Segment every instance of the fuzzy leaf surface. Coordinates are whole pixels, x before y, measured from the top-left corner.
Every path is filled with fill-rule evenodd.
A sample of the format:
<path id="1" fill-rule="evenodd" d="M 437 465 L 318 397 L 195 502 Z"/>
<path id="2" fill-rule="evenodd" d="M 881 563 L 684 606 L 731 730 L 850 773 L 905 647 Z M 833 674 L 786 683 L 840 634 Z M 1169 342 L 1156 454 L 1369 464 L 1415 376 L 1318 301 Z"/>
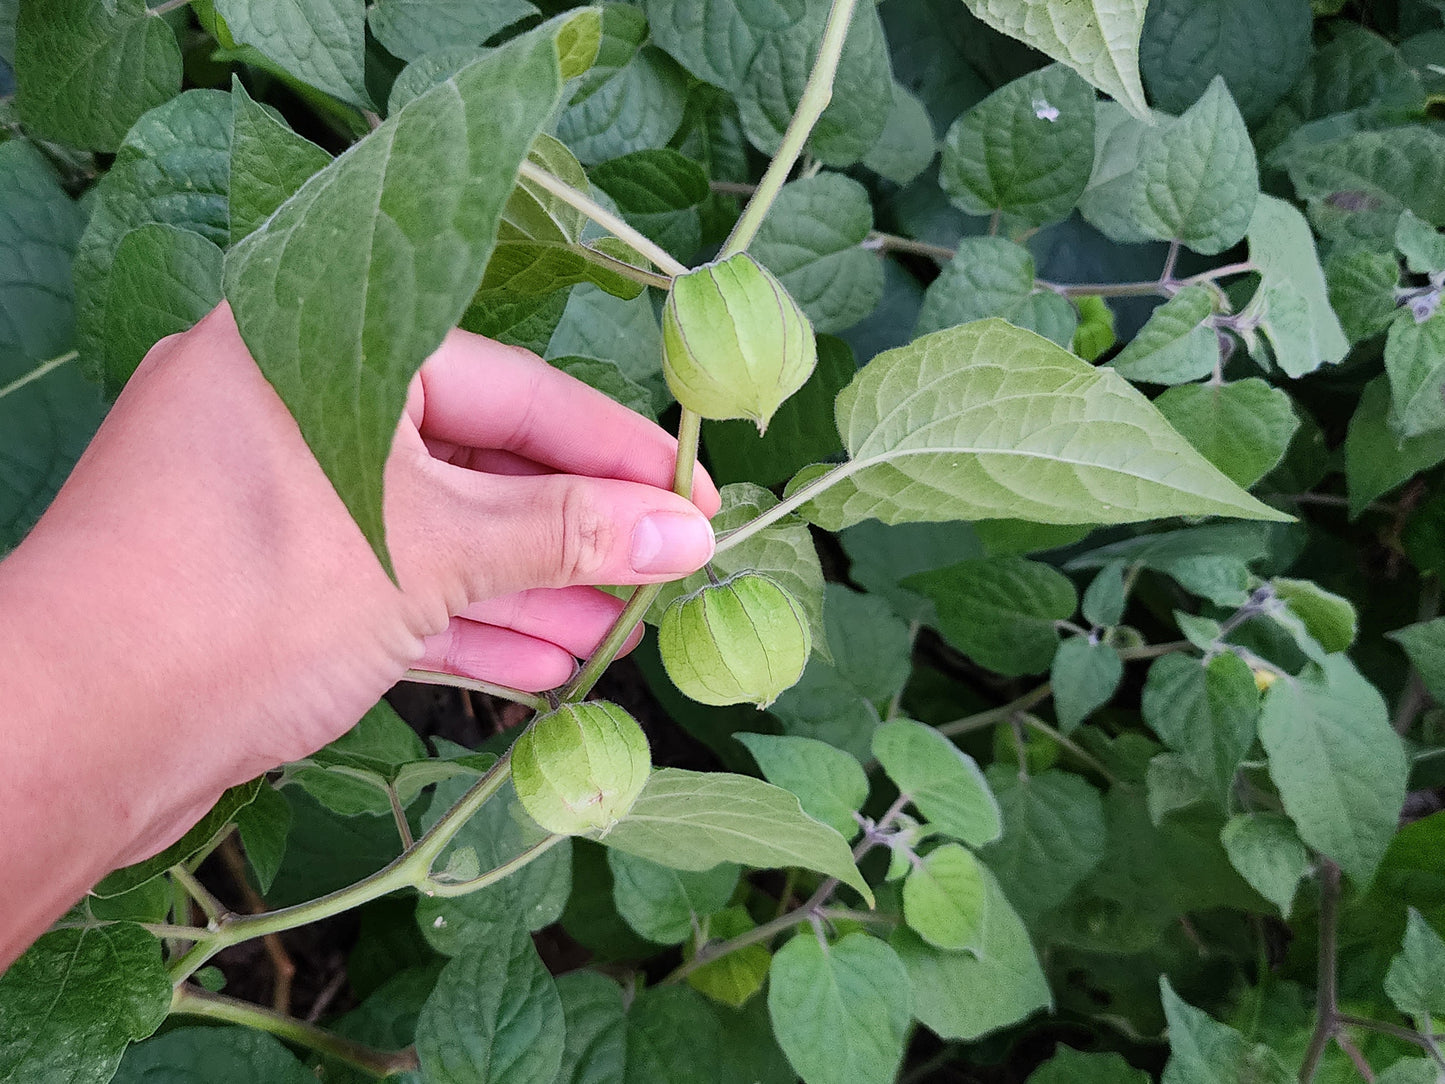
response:
<path id="1" fill-rule="evenodd" d="M 976 847 L 998 840 L 1002 831 L 999 806 L 976 762 L 935 728 L 909 720 L 898 720 L 881 725 L 873 739 L 873 754 L 899 789 L 936 830 Z"/>
<path id="2" fill-rule="evenodd" d="M 1288 393 L 1255 378 L 1220 384 L 1192 384 L 1169 388 L 1155 400 L 1155 405 L 1178 432 L 1235 483 L 1247 489 L 1280 463 L 1300 423 Z"/>

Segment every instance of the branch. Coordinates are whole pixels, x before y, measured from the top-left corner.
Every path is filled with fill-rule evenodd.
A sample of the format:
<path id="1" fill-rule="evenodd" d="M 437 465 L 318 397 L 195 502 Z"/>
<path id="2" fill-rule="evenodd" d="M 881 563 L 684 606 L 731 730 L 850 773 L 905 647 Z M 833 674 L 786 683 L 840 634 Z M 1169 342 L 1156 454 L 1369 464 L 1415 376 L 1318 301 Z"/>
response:
<path id="1" fill-rule="evenodd" d="M 1337 996 L 1337 958 L 1338 908 L 1340 893 L 1340 868 L 1329 859 L 1320 857 L 1320 918 L 1318 964 L 1317 1022 L 1298 1076 L 1299 1084 L 1309 1084 L 1314 1078 L 1326 1048 L 1341 1025 Z"/>
<path id="2" fill-rule="evenodd" d="M 424 684 L 453 687 L 482 693 L 521 704 L 537 711 L 546 711 L 549 706 L 543 696 L 475 679 L 426 670 L 408 669 L 403 676 L 403 680 Z"/>
<path id="3" fill-rule="evenodd" d="M 78 355 L 78 351 L 71 351 L 39 363 L 36 367 L 7 384 L 0 387 L 0 398 L 3 398 L 19 390 L 28 384 L 43 377 L 53 370 L 76 359 Z"/>

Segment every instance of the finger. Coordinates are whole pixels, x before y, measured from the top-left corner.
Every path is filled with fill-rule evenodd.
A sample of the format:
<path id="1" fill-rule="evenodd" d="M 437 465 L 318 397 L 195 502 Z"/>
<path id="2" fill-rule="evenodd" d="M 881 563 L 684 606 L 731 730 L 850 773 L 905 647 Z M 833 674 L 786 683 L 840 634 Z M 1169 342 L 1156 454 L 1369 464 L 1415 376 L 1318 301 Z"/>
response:
<path id="1" fill-rule="evenodd" d="M 557 589 L 534 589 L 476 603 L 463 610 L 461 616 L 473 621 L 510 629 L 528 636 L 553 643 L 575 656 L 584 657 L 594 651 L 616 619 L 624 604 L 623 600 L 592 587 L 576 586 Z"/>
<path id="2" fill-rule="evenodd" d="M 421 369 L 421 410 L 418 425 L 424 437 L 473 447 L 505 449 L 568 473 L 615 478 L 670 488 L 676 453 L 676 440 L 655 424 L 526 351 L 459 330 L 452 332 Z M 716 487 L 700 468 L 693 479 L 697 504 L 711 515 L 717 508 Z M 416 418 L 414 397 L 411 417 Z"/>
<path id="3" fill-rule="evenodd" d="M 428 441 L 427 446 L 433 458 L 468 470 L 485 473 L 524 476 L 557 473 L 554 469 L 509 451 L 490 449 L 481 449 L 452 445 L 444 442 Z"/>
<path id="4" fill-rule="evenodd" d="M 444 632 L 426 638 L 418 667 L 494 683 L 530 692 L 539 692 L 558 687 L 570 679 L 577 669 L 577 662 L 573 655 L 555 644 L 510 630 L 455 617 Z"/>

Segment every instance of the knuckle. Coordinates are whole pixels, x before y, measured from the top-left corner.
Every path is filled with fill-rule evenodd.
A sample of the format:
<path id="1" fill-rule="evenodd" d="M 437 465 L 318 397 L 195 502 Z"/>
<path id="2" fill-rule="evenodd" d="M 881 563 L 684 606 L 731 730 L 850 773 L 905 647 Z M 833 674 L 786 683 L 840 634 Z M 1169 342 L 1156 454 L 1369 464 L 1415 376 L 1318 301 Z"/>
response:
<path id="1" fill-rule="evenodd" d="M 616 535 L 616 525 L 582 485 L 571 483 L 566 486 L 560 504 L 559 528 L 561 532 L 560 546 L 559 577 L 554 586 L 596 583 L 607 566 Z"/>

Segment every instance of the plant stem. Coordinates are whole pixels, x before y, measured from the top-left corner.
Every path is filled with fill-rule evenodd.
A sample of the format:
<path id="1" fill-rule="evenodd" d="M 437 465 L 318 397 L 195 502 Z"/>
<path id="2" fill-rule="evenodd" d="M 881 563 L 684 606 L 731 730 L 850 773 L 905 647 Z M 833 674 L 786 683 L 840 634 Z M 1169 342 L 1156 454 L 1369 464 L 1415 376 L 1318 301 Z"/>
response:
<path id="1" fill-rule="evenodd" d="M 1338 907 L 1340 892 L 1340 869 L 1333 861 L 1320 857 L 1320 917 L 1318 963 L 1317 1021 L 1298 1076 L 1299 1084 L 1311 1084 L 1325 1050 L 1341 1023 L 1337 998 L 1337 947 Z"/>
<path id="2" fill-rule="evenodd" d="M 512 859 L 477 877 L 462 881 L 451 882 L 428 878 L 420 887 L 427 895 L 446 898 L 466 895 L 479 890 L 506 878 L 569 837 L 550 833 L 544 839 L 524 850 Z"/>
<path id="3" fill-rule="evenodd" d="M 672 278 L 634 265 L 588 245 L 575 246 L 589 261 L 643 285 L 656 287 L 665 291 L 671 288 Z"/>
<path id="4" fill-rule="evenodd" d="M 1394 1024 L 1341 1013 L 1337 1017 L 1339 1024 L 1343 1026 L 1359 1027 L 1393 1037 L 1417 1046 L 1429 1053 L 1441 1069 L 1445 1069 L 1445 1057 L 1441 1054 L 1437 1042 L 1440 1036 L 1429 1035 Z"/>
<path id="5" fill-rule="evenodd" d="M 1119 786 L 1119 780 L 1104 764 L 1055 728 L 1030 715 L 1021 715 L 1022 722 L 1027 726 L 1047 736 L 1060 746 L 1069 752 L 1078 760 L 1098 773 L 1111 786 Z"/>
<path id="6" fill-rule="evenodd" d="M 520 176 L 536 184 L 576 210 L 580 211 L 597 224 L 628 244 L 669 276 L 675 277 L 687 273 L 688 269 L 664 250 L 618 216 L 604 208 L 589 196 L 579 191 L 535 164 L 524 159 L 520 171 Z"/>
<path id="7" fill-rule="evenodd" d="M 524 705 L 537 711 L 546 711 L 549 706 L 544 698 L 539 695 L 479 680 L 434 671 L 410 669 L 403 674 L 403 680 L 424 684 L 454 687 L 483 693 Z"/>
<path id="8" fill-rule="evenodd" d="M 857 0 L 833 0 L 816 58 L 794 114 L 771 161 L 741 216 L 720 251 L 719 258 L 723 259 L 746 250 L 756 234 L 803 149 L 816 123 L 831 99 L 834 80 Z"/>
<path id="9" fill-rule="evenodd" d="M 194 1016 L 251 1027 L 313 1050 L 380 1078 L 420 1068 L 414 1047 L 392 1052 L 380 1051 L 329 1032 L 315 1025 L 275 1011 L 188 985 L 180 985 L 173 990 L 171 1014 Z"/>
<path id="10" fill-rule="evenodd" d="M 865 249 L 903 252 L 928 257 L 942 264 L 950 263 L 956 254 L 954 249 L 885 233 L 873 231 L 862 244 Z"/>
<path id="11" fill-rule="evenodd" d="M 153 16 L 161 16 L 173 10 L 186 6 L 192 2 L 192 0 L 163 0 L 163 2 L 152 8 L 148 8 L 146 13 Z"/>
<path id="12" fill-rule="evenodd" d="M 218 924 L 228 912 L 226 908 L 204 887 L 194 875 L 182 865 L 176 865 L 168 871 L 175 882 L 181 885 L 190 896 L 200 907 L 212 925 Z"/>
<path id="13" fill-rule="evenodd" d="M 19 390 L 28 384 L 43 377 L 53 370 L 76 359 L 78 355 L 78 351 L 71 351 L 39 363 L 36 367 L 7 384 L 0 387 L 0 398 L 3 398 Z"/>

